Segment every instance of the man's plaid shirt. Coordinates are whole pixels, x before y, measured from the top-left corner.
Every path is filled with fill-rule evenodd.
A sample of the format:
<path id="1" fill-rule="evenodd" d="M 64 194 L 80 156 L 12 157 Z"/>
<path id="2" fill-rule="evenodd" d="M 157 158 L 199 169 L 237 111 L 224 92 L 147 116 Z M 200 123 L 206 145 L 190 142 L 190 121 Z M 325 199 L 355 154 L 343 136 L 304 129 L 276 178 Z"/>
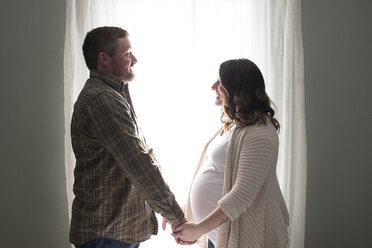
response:
<path id="1" fill-rule="evenodd" d="M 107 74 L 91 71 L 90 77 L 87 81 L 74 106 L 71 127 L 72 146 L 76 159 L 74 190 L 75 197 L 72 207 L 72 216 L 70 232 L 70 239 L 71 243 L 78 245 L 100 237 L 106 237 L 129 243 L 138 243 L 148 239 L 158 231 L 158 224 L 153 210 L 159 213 L 170 221 L 176 223 L 181 221 L 184 215 L 175 198 L 162 177 L 159 166 L 153 156 L 151 150 L 147 146 L 139 128 L 127 85 L 117 77 Z"/>

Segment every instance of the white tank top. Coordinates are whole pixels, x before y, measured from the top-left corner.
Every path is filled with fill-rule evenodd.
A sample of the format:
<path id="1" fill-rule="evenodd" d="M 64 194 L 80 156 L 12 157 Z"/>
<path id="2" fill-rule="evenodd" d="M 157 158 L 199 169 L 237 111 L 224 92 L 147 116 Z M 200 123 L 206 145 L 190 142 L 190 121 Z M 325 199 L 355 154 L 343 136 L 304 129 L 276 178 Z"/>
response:
<path id="1" fill-rule="evenodd" d="M 211 142 L 208 146 L 206 153 L 206 158 L 203 164 L 195 178 L 192 185 L 191 190 L 190 198 L 192 211 L 196 221 L 199 222 L 209 215 L 217 206 L 217 202 L 221 199 L 223 187 L 226 153 L 227 147 L 231 137 L 232 129 L 222 136 L 218 134 Z M 214 229 L 208 233 L 208 237 L 215 245 L 217 229 Z"/>

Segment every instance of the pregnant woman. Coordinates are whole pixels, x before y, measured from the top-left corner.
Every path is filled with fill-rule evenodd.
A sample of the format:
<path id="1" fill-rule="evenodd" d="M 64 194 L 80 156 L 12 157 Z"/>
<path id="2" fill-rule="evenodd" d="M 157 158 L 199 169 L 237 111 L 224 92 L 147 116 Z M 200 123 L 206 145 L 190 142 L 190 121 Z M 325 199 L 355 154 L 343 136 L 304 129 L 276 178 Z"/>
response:
<path id="1" fill-rule="evenodd" d="M 264 79 L 258 67 L 248 59 L 239 59 L 226 61 L 220 65 L 218 80 L 213 84 L 212 88 L 216 93 L 216 105 L 222 107 L 221 121 L 223 126 L 205 147 L 192 184 L 186 211 L 187 219 L 191 221 L 175 227 L 172 234 L 180 244 L 189 244 L 197 240 L 202 247 L 216 248 L 284 248 L 288 242 L 288 211 L 279 186 L 276 174 L 276 166 L 278 154 L 278 133 L 280 125 L 274 116 L 274 111 L 271 107 L 271 102 L 265 91 Z"/>

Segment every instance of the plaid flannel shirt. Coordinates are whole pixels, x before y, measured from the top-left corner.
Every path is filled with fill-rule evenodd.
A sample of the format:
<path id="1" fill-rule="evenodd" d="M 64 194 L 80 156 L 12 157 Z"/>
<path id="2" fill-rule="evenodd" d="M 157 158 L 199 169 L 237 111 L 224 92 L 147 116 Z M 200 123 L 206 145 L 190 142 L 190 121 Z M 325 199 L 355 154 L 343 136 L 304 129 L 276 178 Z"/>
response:
<path id="1" fill-rule="evenodd" d="M 75 180 L 73 189 L 75 196 L 72 207 L 72 217 L 70 231 L 70 242 L 76 245 L 82 244 L 97 238 L 106 237 L 129 243 L 138 243 L 148 239 L 158 231 L 158 225 L 154 211 L 159 213 L 170 221 L 176 223 L 181 221 L 184 215 L 175 198 L 162 177 L 160 167 L 152 154 L 152 150 L 148 148 L 140 130 L 132 104 L 127 85 L 116 76 L 92 71 L 74 106 L 71 127 L 72 146 L 76 159 L 76 166 L 74 172 Z"/>

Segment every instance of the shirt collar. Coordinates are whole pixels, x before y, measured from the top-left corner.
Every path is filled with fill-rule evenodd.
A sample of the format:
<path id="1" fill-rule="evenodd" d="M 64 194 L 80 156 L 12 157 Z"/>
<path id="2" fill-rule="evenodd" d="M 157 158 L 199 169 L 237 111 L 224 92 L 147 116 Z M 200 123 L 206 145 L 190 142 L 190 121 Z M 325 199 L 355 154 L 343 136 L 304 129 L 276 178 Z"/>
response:
<path id="1" fill-rule="evenodd" d="M 104 73 L 93 70 L 91 71 L 90 72 L 90 78 L 98 78 L 102 80 L 106 83 L 111 87 L 117 91 L 122 92 L 123 92 L 125 85 L 124 81 L 123 81 L 118 77 L 112 74 Z"/>

